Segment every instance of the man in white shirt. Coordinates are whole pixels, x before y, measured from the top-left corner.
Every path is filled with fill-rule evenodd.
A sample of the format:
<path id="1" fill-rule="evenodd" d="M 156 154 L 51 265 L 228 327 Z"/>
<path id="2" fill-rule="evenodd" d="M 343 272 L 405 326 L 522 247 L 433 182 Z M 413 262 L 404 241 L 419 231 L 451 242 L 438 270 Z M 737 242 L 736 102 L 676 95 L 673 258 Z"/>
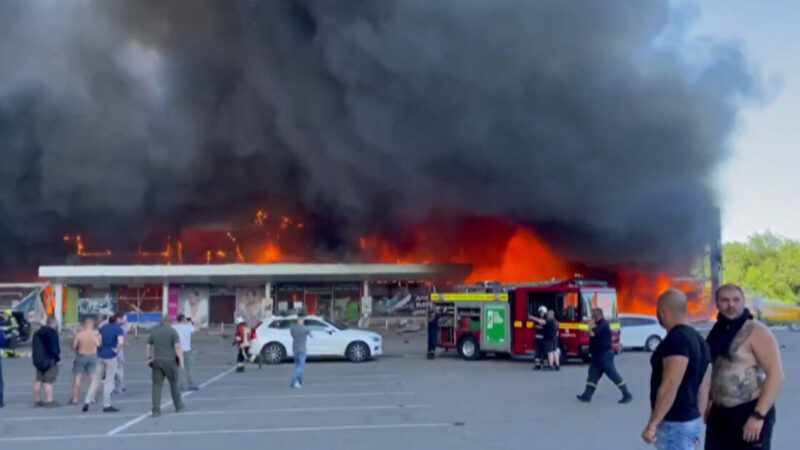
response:
<path id="1" fill-rule="evenodd" d="M 192 335 L 198 330 L 198 326 L 194 324 L 182 314 L 177 315 L 177 323 L 173 325 L 179 337 L 180 343 L 183 350 L 184 358 L 184 367 L 179 370 L 179 386 L 182 391 L 195 391 L 200 389 L 195 383 L 193 370 L 194 366 L 192 347 Z"/>

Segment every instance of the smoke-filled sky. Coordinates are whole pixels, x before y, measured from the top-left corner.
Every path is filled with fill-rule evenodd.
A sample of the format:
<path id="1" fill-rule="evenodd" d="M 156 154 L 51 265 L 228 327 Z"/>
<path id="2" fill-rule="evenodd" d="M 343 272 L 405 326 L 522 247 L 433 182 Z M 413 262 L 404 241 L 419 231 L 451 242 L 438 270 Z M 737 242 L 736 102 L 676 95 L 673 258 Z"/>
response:
<path id="1" fill-rule="evenodd" d="M 715 196 L 708 177 L 726 155 L 741 105 L 760 96 L 762 84 L 739 44 L 687 37 L 686 15 L 665 0 L 604 1 L 520 0 L 308 0 L 230 1 L 12 0 L 0 3 L 0 265 L 10 267 L 38 264 L 56 251 L 61 233 L 76 231 L 132 243 L 155 231 L 174 232 L 182 227 L 224 220 L 263 204 L 298 210 L 320 222 L 318 233 L 341 243 L 364 233 L 390 233 L 394 227 L 432 218 L 501 217 L 530 225 L 566 256 L 597 265 L 660 263 L 693 256 L 713 235 Z"/>

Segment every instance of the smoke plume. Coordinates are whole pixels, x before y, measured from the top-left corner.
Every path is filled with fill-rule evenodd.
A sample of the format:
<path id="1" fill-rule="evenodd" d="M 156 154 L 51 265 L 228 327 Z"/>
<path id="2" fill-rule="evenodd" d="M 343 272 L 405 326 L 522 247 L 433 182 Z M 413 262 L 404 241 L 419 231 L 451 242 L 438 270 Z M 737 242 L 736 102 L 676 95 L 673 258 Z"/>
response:
<path id="1" fill-rule="evenodd" d="M 566 256 L 595 265 L 656 264 L 695 255 L 713 235 L 715 197 L 708 178 L 726 151 L 742 100 L 759 95 L 760 83 L 741 47 L 708 39 L 693 40 L 670 24 L 677 13 L 667 0 L 602 1 L 524 0 L 270 0 L 266 1 L 160 0 L 11 0 L 0 5 L 0 266 L 17 267 L 48 262 L 61 250 L 60 234 L 76 230 L 131 244 L 156 231 L 174 232 L 184 226 L 226 219 L 263 203 L 301 211 L 317 223 L 317 240 L 331 248 L 349 245 L 363 232 L 390 235 L 399 227 L 432 220 L 447 223 L 470 217 L 496 217 L 528 225 Z"/>

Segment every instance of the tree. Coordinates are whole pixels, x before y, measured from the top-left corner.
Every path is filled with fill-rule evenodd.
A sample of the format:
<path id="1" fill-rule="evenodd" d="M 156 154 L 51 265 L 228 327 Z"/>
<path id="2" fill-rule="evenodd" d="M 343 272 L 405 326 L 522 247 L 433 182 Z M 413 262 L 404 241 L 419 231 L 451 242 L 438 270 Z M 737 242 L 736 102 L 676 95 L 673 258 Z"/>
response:
<path id="1" fill-rule="evenodd" d="M 800 241 L 789 239 L 768 233 L 751 235 L 746 242 L 730 242 L 723 245 L 723 254 L 724 276 L 725 281 L 740 284 L 747 291 L 771 299 L 800 305 Z"/>

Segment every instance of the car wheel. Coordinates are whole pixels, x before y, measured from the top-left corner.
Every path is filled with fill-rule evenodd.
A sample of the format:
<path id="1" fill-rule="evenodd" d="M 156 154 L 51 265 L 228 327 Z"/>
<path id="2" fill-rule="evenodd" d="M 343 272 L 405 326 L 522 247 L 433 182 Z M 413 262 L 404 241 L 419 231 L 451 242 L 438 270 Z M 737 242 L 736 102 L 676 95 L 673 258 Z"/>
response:
<path id="1" fill-rule="evenodd" d="M 480 352 L 479 348 L 478 343 L 474 336 L 469 335 L 462 338 L 459 343 L 458 348 L 459 354 L 466 360 L 476 360 L 480 358 Z"/>
<path id="2" fill-rule="evenodd" d="M 652 352 L 656 350 L 662 339 L 658 336 L 654 335 L 648 338 L 645 343 L 645 348 L 648 352 Z"/>
<path id="3" fill-rule="evenodd" d="M 363 342 L 358 341 L 352 343 L 347 347 L 346 354 L 347 359 L 352 362 L 364 362 L 370 358 L 370 350 L 367 344 Z"/>
<path id="4" fill-rule="evenodd" d="M 260 359 L 261 363 L 270 365 L 281 364 L 286 358 L 286 349 L 280 343 L 272 342 L 274 343 L 269 343 L 262 348 L 260 355 Z"/>

